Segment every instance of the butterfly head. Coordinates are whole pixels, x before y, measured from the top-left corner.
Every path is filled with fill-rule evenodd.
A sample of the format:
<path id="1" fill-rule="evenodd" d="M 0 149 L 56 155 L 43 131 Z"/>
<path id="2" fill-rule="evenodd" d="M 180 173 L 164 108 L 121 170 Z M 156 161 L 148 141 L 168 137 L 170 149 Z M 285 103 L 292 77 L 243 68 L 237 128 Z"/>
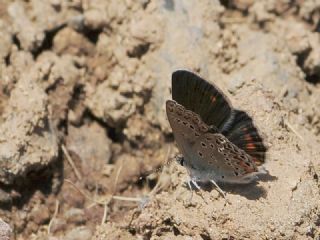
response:
<path id="1" fill-rule="evenodd" d="M 177 163 L 181 165 L 182 166 L 184 166 L 184 160 L 185 162 L 183 155 L 177 155 L 176 158 Z"/>

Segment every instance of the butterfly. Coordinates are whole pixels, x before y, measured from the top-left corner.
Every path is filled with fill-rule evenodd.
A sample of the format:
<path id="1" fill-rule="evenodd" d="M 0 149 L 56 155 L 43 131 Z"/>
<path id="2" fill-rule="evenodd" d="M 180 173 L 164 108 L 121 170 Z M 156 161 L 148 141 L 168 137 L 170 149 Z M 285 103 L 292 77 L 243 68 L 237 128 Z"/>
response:
<path id="1" fill-rule="evenodd" d="M 249 183 L 257 179 L 257 175 L 266 173 L 263 166 L 266 155 L 266 148 L 251 118 L 244 112 L 233 108 L 229 100 L 218 87 L 202 78 L 198 75 L 192 72 L 184 70 L 177 70 L 172 75 L 172 100 L 166 100 L 166 113 L 178 148 L 182 155 L 178 160 L 180 164 L 186 167 L 190 176 L 189 186 L 191 189 L 191 182 L 198 188 L 200 188 L 197 182 L 211 182 L 222 191 L 216 183 L 220 182 L 243 184 Z"/>

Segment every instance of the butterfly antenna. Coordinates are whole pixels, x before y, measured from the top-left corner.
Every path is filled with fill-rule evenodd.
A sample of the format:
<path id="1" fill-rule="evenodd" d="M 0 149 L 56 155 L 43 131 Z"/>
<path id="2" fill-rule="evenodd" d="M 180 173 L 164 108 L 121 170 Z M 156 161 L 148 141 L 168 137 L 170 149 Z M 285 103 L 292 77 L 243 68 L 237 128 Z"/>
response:
<path id="1" fill-rule="evenodd" d="M 162 171 L 164 167 L 168 166 L 173 162 L 175 158 L 171 158 L 171 159 L 169 158 L 171 151 L 171 146 L 169 146 L 168 149 L 166 156 L 166 162 L 161 166 L 157 168 L 146 172 L 141 175 L 139 179 L 141 180 L 141 179 L 145 178 L 154 173 L 158 173 Z"/>

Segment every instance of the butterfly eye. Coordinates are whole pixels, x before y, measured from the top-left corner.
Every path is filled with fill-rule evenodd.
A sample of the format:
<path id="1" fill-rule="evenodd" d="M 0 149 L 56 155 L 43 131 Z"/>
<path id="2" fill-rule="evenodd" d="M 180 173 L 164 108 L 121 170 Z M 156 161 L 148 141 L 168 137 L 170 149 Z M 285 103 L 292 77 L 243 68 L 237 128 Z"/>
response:
<path id="1" fill-rule="evenodd" d="M 182 166 L 184 166 L 184 158 L 183 157 L 179 157 L 176 159 L 178 163 Z"/>

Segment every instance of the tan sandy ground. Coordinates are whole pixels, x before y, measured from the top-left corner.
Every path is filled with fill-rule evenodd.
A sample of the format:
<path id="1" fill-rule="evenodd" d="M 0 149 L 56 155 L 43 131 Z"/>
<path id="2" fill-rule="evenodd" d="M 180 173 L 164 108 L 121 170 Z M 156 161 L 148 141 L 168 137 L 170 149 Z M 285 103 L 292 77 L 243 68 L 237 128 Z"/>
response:
<path id="1" fill-rule="evenodd" d="M 86 0 L 15 1 L 3 0 L 0 4 L 0 130 L 0 219 L 9 224 L 12 230 L 11 239 L 197 239 L 320 239 L 320 109 L 320 2 L 312 0 L 301 1 L 205 0 L 122 1 Z M 220 185 L 227 193 L 228 204 L 213 187 L 192 194 L 185 183 L 188 176 L 184 168 L 173 162 L 160 174 L 140 179 L 141 175 L 160 166 L 174 157 L 177 152 L 164 109 L 165 100 L 170 98 L 170 73 L 179 68 L 186 68 L 197 72 L 220 87 L 229 96 L 234 107 L 245 111 L 253 118 L 269 148 L 266 165 L 269 174 L 249 185 Z M 7 229 L 3 234 L 11 235 Z"/>

